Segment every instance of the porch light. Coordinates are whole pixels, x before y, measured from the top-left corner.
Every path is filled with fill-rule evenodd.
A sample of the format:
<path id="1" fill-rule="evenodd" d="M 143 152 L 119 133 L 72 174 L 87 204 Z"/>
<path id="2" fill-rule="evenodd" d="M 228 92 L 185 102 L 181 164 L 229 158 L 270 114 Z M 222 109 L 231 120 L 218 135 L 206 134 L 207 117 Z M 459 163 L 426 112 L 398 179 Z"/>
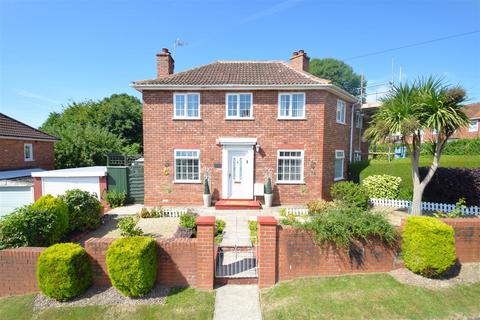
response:
<path id="1" fill-rule="evenodd" d="M 257 143 L 255 146 L 256 152 L 259 153 L 260 149 L 260 145 Z"/>

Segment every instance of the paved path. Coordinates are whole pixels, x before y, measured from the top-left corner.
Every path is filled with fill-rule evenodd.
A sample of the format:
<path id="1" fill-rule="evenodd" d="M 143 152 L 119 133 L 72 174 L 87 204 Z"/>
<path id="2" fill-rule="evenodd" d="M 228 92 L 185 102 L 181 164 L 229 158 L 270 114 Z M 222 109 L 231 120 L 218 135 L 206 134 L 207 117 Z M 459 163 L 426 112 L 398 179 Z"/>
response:
<path id="1" fill-rule="evenodd" d="M 261 313 L 259 299 L 258 285 L 226 285 L 216 289 L 216 296 L 214 316 L 214 320 L 234 320 L 238 319 L 245 320 L 261 320 Z"/>
<path id="2" fill-rule="evenodd" d="M 248 216 L 223 216 L 221 217 L 226 223 L 224 231 L 223 239 L 220 246 L 251 246 L 250 233 L 248 224 L 249 218 Z"/>

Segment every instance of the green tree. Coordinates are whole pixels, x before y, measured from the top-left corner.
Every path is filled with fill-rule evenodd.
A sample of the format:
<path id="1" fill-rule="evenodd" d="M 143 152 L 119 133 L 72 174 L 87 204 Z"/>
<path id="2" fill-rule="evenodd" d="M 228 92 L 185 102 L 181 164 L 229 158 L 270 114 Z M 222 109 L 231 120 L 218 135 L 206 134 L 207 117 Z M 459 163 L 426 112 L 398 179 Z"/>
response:
<path id="1" fill-rule="evenodd" d="M 444 84 L 443 80 L 432 77 L 417 80 L 412 84 L 407 83 L 394 86 L 382 101 L 382 106 L 373 117 L 369 127 L 365 133 L 365 137 L 375 143 L 389 141 L 397 137 L 407 146 L 412 164 L 413 193 L 412 214 L 421 215 L 421 202 L 424 189 L 430 181 L 440 164 L 441 155 L 448 139 L 457 129 L 468 125 L 469 119 L 460 109 L 466 96 L 465 90 L 460 87 L 450 87 Z M 434 130 L 438 133 L 434 136 L 433 161 L 425 177 L 421 181 L 419 173 L 419 165 L 421 146 L 421 138 L 424 130 Z"/>
<path id="2" fill-rule="evenodd" d="M 329 58 L 319 59 L 315 58 L 310 61 L 309 72 L 314 75 L 321 78 L 332 81 L 332 83 L 342 88 L 351 94 L 355 96 L 359 95 L 359 91 L 361 86 L 361 76 L 354 72 L 353 68 L 344 62 L 340 60 Z M 364 81 L 364 86 L 366 86 L 366 81 Z"/>
<path id="3" fill-rule="evenodd" d="M 89 166 L 106 164 L 106 155 L 111 152 L 123 152 L 124 140 L 104 128 L 91 125 L 69 124 L 71 125 L 59 127 L 49 133 L 61 138 L 59 142 L 55 143 L 55 166 L 58 168 L 68 168 Z"/>

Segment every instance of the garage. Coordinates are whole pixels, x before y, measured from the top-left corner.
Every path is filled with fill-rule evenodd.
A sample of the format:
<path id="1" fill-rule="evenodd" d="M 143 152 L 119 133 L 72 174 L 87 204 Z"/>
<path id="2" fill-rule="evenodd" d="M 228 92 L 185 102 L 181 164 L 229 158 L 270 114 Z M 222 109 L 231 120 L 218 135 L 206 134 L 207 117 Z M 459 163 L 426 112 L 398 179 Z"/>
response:
<path id="1" fill-rule="evenodd" d="M 7 185 L 0 185 L 0 216 L 13 212 L 16 208 L 33 203 L 34 198 L 33 191 L 33 187 L 26 185 L 15 185 L 10 183 Z"/>

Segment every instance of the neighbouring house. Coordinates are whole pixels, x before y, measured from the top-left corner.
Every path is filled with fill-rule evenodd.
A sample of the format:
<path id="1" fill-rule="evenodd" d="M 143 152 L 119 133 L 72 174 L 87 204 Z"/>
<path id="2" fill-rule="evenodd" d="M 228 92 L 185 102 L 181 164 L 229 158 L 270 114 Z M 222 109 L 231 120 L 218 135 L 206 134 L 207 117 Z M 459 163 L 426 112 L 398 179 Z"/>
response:
<path id="1" fill-rule="evenodd" d="M 206 171 L 210 171 L 210 188 L 214 199 L 251 199 L 263 195 L 264 171 L 271 170 L 273 174 L 274 194 L 274 204 L 297 204 L 320 198 L 330 198 L 330 188 L 334 182 L 346 179 L 348 162 L 361 159 L 367 156 L 367 145 L 361 141 L 363 120 L 358 99 L 330 82 L 308 73 L 309 58 L 303 50 L 293 53 L 289 63 L 282 61 L 219 61 L 174 74 L 174 61 L 167 48 L 157 55 L 157 78 L 150 80 L 135 81 L 131 85 L 143 94 L 145 205 L 186 204 L 201 204 L 204 186 L 202 179 Z"/>
<path id="2" fill-rule="evenodd" d="M 16 208 L 34 202 L 33 189 L 33 182 L 32 173 L 54 168 L 54 143 L 59 140 L 52 136 L 5 115 L 0 112 L 0 215 L 9 213 Z"/>

